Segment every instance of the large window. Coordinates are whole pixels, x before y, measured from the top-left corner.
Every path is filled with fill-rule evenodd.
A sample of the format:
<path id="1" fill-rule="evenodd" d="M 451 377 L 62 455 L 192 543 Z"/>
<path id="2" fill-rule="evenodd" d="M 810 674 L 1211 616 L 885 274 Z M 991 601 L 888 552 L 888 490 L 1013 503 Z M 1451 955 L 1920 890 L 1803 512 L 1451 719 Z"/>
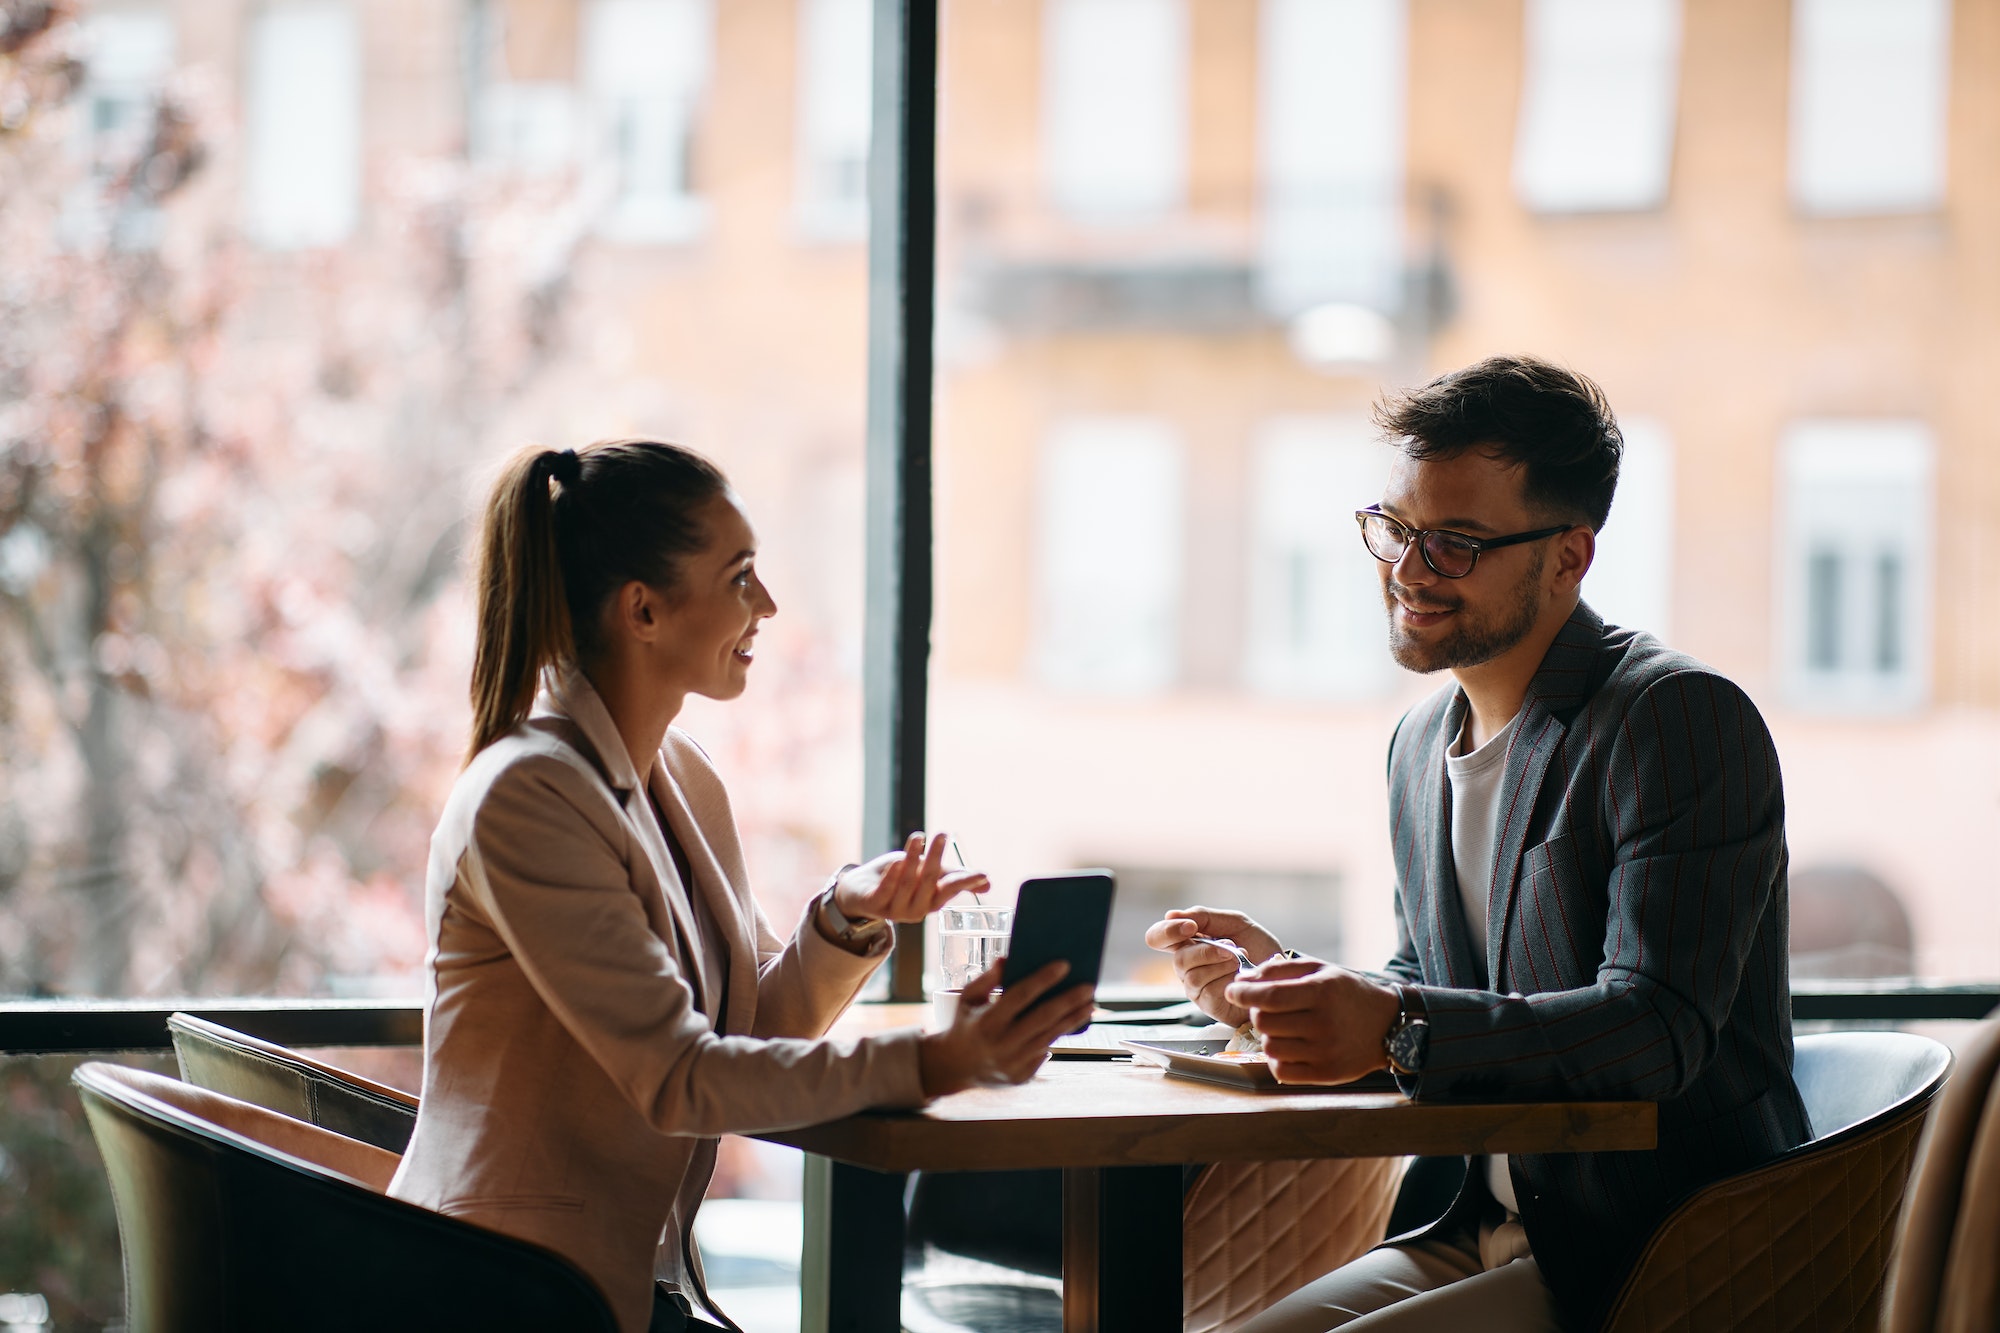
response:
<path id="1" fill-rule="evenodd" d="M 1234 893 L 1248 911 L 1291 921 L 1315 894 L 1346 962 L 1378 967 L 1394 944 L 1382 760 L 1387 737 L 1409 704 L 1449 682 L 1402 672 L 1388 658 L 1378 579 L 1349 515 L 1378 495 L 1389 452 L 1366 422 L 1379 397 L 1497 352 L 1535 352 L 1599 380 L 1628 437 L 1623 478 L 1582 595 L 1611 622 L 1646 631 L 1739 681 L 1771 722 L 1786 774 L 1789 848 L 1806 887 L 1868 883 L 1907 914 L 1906 966 L 1933 976 L 2000 974 L 2000 912 L 1964 892 L 1983 856 L 1977 836 L 1898 837 L 1930 804 L 1965 812 L 2000 799 L 2000 778 L 1965 757 L 2000 740 L 2000 642 L 1989 627 L 1930 609 L 1980 604 L 1983 551 L 1998 541 L 1980 401 L 2000 320 L 1971 251 L 1927 221 L 1824 222 L 1819 213 L 1959 209 L 1943 170 L 1945 60 L 1954 62 L 1953 123 L 2000 112 L 2000 73 L 1949 40 L 1948 6 L 1928 0 L 1757 0 L 1721 10 L 1663 0 L 1424 4 L 1379 0 L 1258 0 L 1258 4 L 946 6 L 939 161 L 938 600 L 929 776 L 933 811 L 1002 882 L 1061 866 L 1118 866 L 1146 896 Z M 1081 195 L 1148 170 L 1147 206 L 1092 214 L 1041 188 L 1060 159 Z M 1892 965 L 1848 949 L 1824 902 L 1796 915 L 1814 971 Z M 1116 955 L 1129 980 L 1164 977 L 1164 961 L 1133 949 Z"/>
<path id="2" fill-rule="evenodd" d="M 860 712 L 867 261 L 854 222 L 867 127 L 867 5 L 668 0 L 463 0 L 84 3 L 55 7 L 47 34 L 9 26 L 0 75 L 0 780 L 0 994 L 78 999 L 231 995 L 402 999 L 422 992 L 426 848 L 466 743 L 472 619 L 464 559 L 476 503 L 510 451 L 638 433 L 706 451 L 728 472 L 760 531 L 760 569 L 779 603 L 743 700 L 690 705 L 681 718 L 729 783 L 753 888 L 782 930 L 837 866 L 862 858 Z M 113 1212 L 63 1065 L 0 1060 L 0 1295 L 33 1294 L 63 1329 L 104 1327 L 120 1313 Z M 714 1189 L 738 1196 L 706 1222 L 722 1286 L 753 1272 L 796 1219 L 796 1154 L 726 1147 Z M 753 1333 L 797 1325 L 795 1289 L 724 1300 Z M 803 162 L 847 230 L 801 236 L 792 189 Z M 407 1085 L 415 1068 L 407 1050 L 385 1068 L 341 1062 Z M 799 53 L 825 56 L 811 94 Z"/>
<path id="3" fill-rule="evenodd" d="M 731 126 L 708 173 L 699 110 L 711 88 L 759 104 L 796 50 L 833 50 L 841 101 L 864 104 L 843 123 L 839 193 L 850 199 L 866 109 L 866 6 L 780 5 L 751 29 L 732 28 L 703 0 L 427 1 L 389 10 L 331 0 L 283 0 L 225 11 L 163 1 L 90 6 L 10 58 L 36 104 L 0 129 L 0 221 L 11 241 L 0 270 L 0 560 L 0 754 L 0 993 L 414 995 L 422 962 L 424 848 L 463 747 L 470 634 L 463 556 L 473 506 L 497 460 L 526 442 L 571 445 L 628 433 L 681 439 L 728 469 L 764 535 L 764 572 L 782 606 L 742 705 L 692 707 L 685 718 L 731 780 L 757 885 L 784 922 L 834 867 L 858 856 L 865 254 L 858 243 L 801 245 L 783 183 L 815 149 L 789 114 Z M 684 224 L 711 206 L 746 220 L 732 249 L 605 243 L 694 236 Z M 704 294 L 762 290 L 755 303 Z"/>

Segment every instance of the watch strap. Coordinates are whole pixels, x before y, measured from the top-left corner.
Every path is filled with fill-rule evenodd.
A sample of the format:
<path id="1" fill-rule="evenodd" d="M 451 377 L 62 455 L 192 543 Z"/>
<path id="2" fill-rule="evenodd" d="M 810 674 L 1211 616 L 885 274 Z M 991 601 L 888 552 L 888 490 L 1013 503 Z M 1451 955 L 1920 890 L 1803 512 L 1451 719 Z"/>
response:
<path id="1" fill-rule="evenodd" d="M 833 943 L 852 953 L 862 956 L 869 956 L 885 951 L 893 935 L 888 920 L 880 918 L 849 918 L 838 906 L 835 893 L 840 875 L 856 867 L 850 864 L 834 874 L 821 894 L 815 915 L 822 932 Z"/>
<path id="2" fill-rule="evenodd" d="M 1415 987 L 1404 983 L 1396 983 L 1400 1008 L 1383 1041 L 1384 1054 L 1390 1070 L 1400 1077 L 1413 1077 L 1421 1074 L 1427 1057 L 1429 1032 L 1428 1015 L 1421 992 Z"/>

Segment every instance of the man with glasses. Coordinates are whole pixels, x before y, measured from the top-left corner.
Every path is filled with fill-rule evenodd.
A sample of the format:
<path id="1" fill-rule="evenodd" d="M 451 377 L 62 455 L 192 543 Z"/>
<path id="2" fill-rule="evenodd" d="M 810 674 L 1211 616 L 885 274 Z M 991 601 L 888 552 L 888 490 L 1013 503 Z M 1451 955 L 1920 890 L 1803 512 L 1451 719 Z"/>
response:
<path id="1" fill-rule="evenodd" d="M 1281 1083 L 1339 1083 L 1388 1066 L 1413 1097 L 1657 1100 L 1656 1151 L 1476 1158 L 1444 1217 L 1306 1286 L 1244 1326 L 1243 1333 L 1595 1329 L 1646 1239 L 1682 1194 L 1765 1161 L 1809 1137 L 1806 1112 L 1791 1075 L 1784 804 L 1775 748 L 1756 708 L 1734 683 L 1642 632 L 1605 625 L 1579 595 L 1616 488 L 1623 438 L 1601 389 L 1580 375 L 1528 358 L 1492 358 L 1380 405 L 1376 419 L 1398 451 L 1382 501 L 1356 513 L 1362 539 L 1380 564 L 1392 656 L 1413 672 L 1450 671 L 1453 682 L 1403 717 L 1390 743 L 1388 773 L 1400 949 L 1379 975 L 1285 954 L 1279 940 L 1241 913 L 1201 907 L 1169 913 L 1146 937 L 1171 955 L 1188 994 L 1216 1019 L 1254 1028 Z M 1196 936 L 1233 941 L 1260 967 L 1239 976 L 1235 957 Z"/>

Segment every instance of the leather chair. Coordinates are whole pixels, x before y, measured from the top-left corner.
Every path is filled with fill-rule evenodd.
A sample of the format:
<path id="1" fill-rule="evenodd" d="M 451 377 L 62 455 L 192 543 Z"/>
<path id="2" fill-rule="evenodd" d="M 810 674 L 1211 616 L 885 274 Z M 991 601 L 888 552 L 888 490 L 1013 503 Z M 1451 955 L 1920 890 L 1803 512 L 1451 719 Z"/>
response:
<path id="1" fill-rule="evenodd" d="M 329 1333 L 361 1326 L 384 1333 L 455 1328 L 616 1332 L 616 1320 L 594 1284 L 578 1269 L 550 1251 L 384 1196 L 397 1155 L 288 1116 L 151 1073 L 91 1061 L 73 1075 L 109 1176 L 124 1254 L 127 1326 L 134 1333 L 259 1333 L 273 1329 Z"/>
<path id="2" fill-rule="evenodd" d="M 168 1021 L 183 1081 L 287 1115 L 400 1155 L 405 1150 L 414 1127 L 418 1100 L 409 1094 L 319 1062 L 277 1045 L 184 1013 L 174 1013 Z"/>
<path id="3" fill-rule="evenodd" d="M 2000 1075 L 2000 1020 L 1988 1020 L 1959 1051 L 1957 1064 L 1924 1133 L 1915 1174 L 1906 1197 L 1887 1300 L 1885 1333 L 1987 1333 L 2000 1326 L 2000 1097 L 1994 1090 Z"/>
<path id="4" fill-rule="evenodd" d="M 1183 1205 L 1183 1333 L 1227 1333 L 1277 1299 L 1369 1250 L 1384 1238 L 1407 1158 L 1372 1158 L 1222 1164 L 1190 1169 Z M 901 1314 L 905 1333 L 977 1328 L 984 1333 L 1055 1333 L 1060 1327 L 1061 1184 L 1057 1171 L 917 1174 L 912 1185 L 908 1230 L 912 1263 L 926 1265 L 905 1284 Z M 938 1252 L 974 1263 L 935 1262 Z"/>
<path id="5" fill-rule="evenodd" d="M 1890 1032 L 1850 1032 L 1801 1037 L 1796 1044 L 1795 1073 L 1816 1137 L 1757 1170 L 1708 1185 L 1684 1200 L 1655 1232 L 1615 1301 L 1604 1327 L 1607 1333 L 1664 1333 L 1667 1329 L 1874 1330 L 1880 1315 L 1893 1235 L 1911 1162 L 1929 1107 L 1948 1076 L 1953 1058 L 1943 1045 L 1919 1036 Z"/>

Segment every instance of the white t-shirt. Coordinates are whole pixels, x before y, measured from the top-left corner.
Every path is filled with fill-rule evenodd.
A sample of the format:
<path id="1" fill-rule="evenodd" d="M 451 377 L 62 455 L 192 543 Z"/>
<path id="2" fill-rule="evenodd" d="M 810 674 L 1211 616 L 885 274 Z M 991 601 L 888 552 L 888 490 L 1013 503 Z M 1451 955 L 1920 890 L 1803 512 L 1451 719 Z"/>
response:
<path id="1" fill-rule="evenodd" d="M 1507 748 L 1519 722 L 1519 713 L 1497 734 L 1469 754 L 1461 753 L 1469 741 L 1472 722 L 1469 708 L 1464 727 L 1447 754 L 1446 762 L 1452 797 L 1451 838 L 1455 874 L 1473 951 L 1484 959 L 1488 940 L 1488 901 L 1501 815 L 1500 803 Z M 1490 1192 L 1510 1213 L 1519 1213 L 1505 1154 L 1487 1157 L 1487 1179 Z"/>

